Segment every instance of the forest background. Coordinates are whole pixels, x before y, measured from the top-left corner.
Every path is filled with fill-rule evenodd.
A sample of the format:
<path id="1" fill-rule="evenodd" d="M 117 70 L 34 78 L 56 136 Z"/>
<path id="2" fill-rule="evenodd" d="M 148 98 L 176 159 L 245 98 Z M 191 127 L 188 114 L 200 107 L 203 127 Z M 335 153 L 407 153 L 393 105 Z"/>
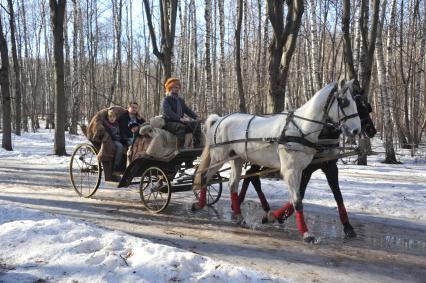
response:
<path id="1" fill-rule="evenodd" d="M 164 96 L 163 82 L 171 75 L 181 79 L 185 101 L 203 118 L 212 113 L 225 114 L 237 111 L 259 114 L 273 113 L 300 106 L 326 84 L 343 77 L 358 80 L 374 110 L 373 119 L 385 144 L 387 162 L 395 162 L 395 147 L 415 148 L 420 145 L 426 127 L 425 106 L 426 96 L 425 87 L 426 1 L 416 0 L 334 0 L 317 1 L 289 0 L 285 1 L 269 0 L 154 0 L 133 1 L 129 0 L 48 0 L 0 0 L 1 112 L 2 147 L 12 151 L 11 133 L 18 135 L 23 131 L 37 131 L 40 119 L 46 119 L 48 128 L 55 128 L 54 154 L 65 154 L 64 131 L 77 134 L 78 125 L 87 123 L 99 109 L 113 105 L 126 106 L 129 100 L 138 101 L 142 116 L 149 118 L 159 114 L 161 100 Z"/>

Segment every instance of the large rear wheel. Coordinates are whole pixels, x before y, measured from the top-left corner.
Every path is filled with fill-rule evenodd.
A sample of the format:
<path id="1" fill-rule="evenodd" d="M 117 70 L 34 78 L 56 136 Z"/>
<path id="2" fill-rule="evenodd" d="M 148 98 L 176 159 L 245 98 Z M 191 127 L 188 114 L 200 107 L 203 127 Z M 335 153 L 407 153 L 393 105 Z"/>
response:
<path id="1" fill-rule="evenodd" d="M 95 194 L 101 182 L 102 170 L 100 162 L 96 159 L 97 152 L 93 145 L 89 144 L 80 144 L 74 151 L 71 157 L 69 168 L 69 173 L 71 182 L 74 189 L 79 196 L 87 198 Z"/>
<path id="2" fill-rule="evenodd" d="M 154 166 L 150 167 L 144 171 L 141 177 L 140 186 L 140 194 L 141 200 L 146 208 L 152 212 L 157 213 L 161 212 L 166 208 L 170 201 L 171 195 L 171 186 L 170 181 L 167 176 L 165 172 L 161 169 Z"/>

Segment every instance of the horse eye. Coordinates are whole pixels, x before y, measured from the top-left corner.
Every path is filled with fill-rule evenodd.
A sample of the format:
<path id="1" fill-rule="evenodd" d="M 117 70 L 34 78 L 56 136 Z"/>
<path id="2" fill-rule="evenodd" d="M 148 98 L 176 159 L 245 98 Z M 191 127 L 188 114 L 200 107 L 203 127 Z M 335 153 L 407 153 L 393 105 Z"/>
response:
<path id="1" fill-rule="evenodd" d="M 340 104 L 342 108 L 348 107 L 350 104 L 349 100 L 346 98 L 339 98 L 338 101 L 339 99 L 339 104 Z"/>

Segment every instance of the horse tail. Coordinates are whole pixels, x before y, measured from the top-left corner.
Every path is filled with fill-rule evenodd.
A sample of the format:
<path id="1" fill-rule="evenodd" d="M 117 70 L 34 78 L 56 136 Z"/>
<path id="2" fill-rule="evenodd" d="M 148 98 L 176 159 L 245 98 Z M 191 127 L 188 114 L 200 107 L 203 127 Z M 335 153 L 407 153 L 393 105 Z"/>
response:
<path id="1" fill-rule="evenodd" d="M 205 130 L 207 134 L 208 132 L 212 125 L 213 126 L 220 118 L 221 117 L 216 114 L 212 114 L 206 119 L 205 124 Z"/>
<path id="2" fill-rule="evenodd" d="M 210 147 L 207 137 L 206 139 L 203 151 L 200 158 L 201 160 L 199 165 L 196 171 L 193 186 L 193 191 L 199 190 L 201 186 L 206 184 L 203 184 L 204 179 L 207 172 L 205 171 L 207 170 L 209 166 L 211 161 L 210 151 Z M 206 137 L 211 127 L 220 117 L 216 114 L 212 114 L 206 119 L 205 123 L 205 127 Z"/>

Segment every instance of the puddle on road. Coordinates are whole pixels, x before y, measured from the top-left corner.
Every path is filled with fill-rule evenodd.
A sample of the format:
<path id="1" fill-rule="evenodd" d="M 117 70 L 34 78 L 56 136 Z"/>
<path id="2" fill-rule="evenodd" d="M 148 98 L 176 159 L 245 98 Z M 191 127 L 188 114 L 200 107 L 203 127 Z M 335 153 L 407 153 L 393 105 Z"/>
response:
<path id="1" fill-rule="evenodd" d="M 424 230 L 410 228 L 405 226 L 388 225 L 381 223 L 373 222 L 369 222 L 365 219 L 351 219 L 351 223 L 354 227 L 357 234 L 355 239 L 344 240 L 344 236 L 343 227 L 340 222 L 337 214 L 320 214 L 317 212 L 310 212 L 305 214 L 306 220 L 310 230 L 320 241 L 320 245 L 344 245 L 363 248 L 382 250 L 415 255 L 426 256 L 426 239 Z M 259 203 L 251 201 L 246 201 L 242 206 L 243 215 L 249 229 L 260 231 L 291 240 L 300 239 L 296 227 L 294 217 L 290 217 L 284 224 L 262 224 L 261 220 L 264 213 Z M 233 220 L 229 201 L 220 201 L 214 205 L 196 212 L 191 211 L 191 202 L 186 201 L 177 206 L 172 212 L 174 215 L 179 214 L 182 216 L 193 217 L 214 222 L 220 222 L 235 223 L 235 218 Z"/>

